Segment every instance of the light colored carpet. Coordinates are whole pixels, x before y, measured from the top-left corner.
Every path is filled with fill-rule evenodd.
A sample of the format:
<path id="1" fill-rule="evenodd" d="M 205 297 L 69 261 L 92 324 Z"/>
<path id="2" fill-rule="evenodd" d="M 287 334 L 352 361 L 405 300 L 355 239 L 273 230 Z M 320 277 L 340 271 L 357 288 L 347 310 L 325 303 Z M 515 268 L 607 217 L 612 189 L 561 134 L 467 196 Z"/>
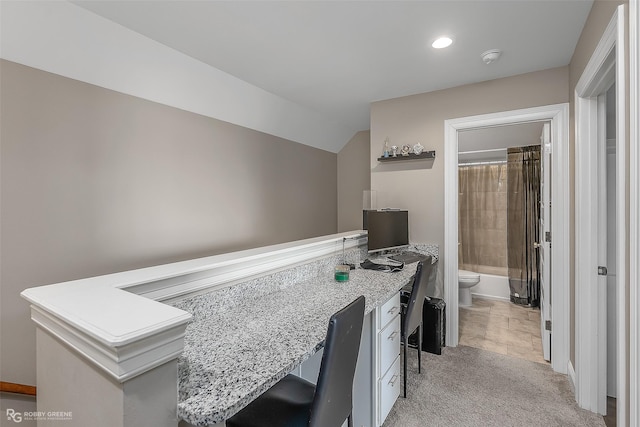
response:
<path id="1" fill-rule="evenodd" d="M 415 350 L 409 350 L 407 400 L 400 396 L 382 427 L 466 426 L 581 426 L 605 426 L 602 416 L 579 408 L 570 389 L 568 378 L 564 375 L 553 372 L 550 366 L 511 357 L 471 347 L 460 346 L 453 348 L 445 348 L 441 356 L 423 352 L 422 373 L 417 374 L 417 355 Z"/>

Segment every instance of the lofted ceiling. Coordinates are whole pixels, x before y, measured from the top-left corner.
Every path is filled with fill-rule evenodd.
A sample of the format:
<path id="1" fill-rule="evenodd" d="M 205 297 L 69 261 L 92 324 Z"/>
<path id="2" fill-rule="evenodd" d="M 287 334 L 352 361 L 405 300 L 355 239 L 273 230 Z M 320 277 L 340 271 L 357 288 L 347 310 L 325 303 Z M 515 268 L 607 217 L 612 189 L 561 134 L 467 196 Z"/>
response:
<path id="1" fill-rule="evenodd" d="M 73 1 L 79 6 L 265 90 L 314 111 L 355 131 L 369 129 L 370 102 L 431 91 L 566 65 L 569 63 L 592 4 L 592 0 L 536 0 L 466 1 L 449 0 L 445 1 Z M 438 50 L 431 48 L 431 42 L 442 33 L 451 36 L 455 42 L 449 48 Z M 501 49 L 503 53 L 499 60 L 489 65 L 483 64 L 480 54 L 489 49 Z"/>

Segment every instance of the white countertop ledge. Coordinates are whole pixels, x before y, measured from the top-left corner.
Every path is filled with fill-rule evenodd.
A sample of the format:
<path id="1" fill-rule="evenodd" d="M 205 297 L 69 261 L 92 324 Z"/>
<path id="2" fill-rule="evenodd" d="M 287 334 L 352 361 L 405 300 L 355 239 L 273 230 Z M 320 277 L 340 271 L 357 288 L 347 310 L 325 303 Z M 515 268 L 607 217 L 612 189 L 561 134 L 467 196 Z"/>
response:
<path id="1" fill-rule="evenodd" d="M 353 231 L 179 262 L 26 289 L 20 295 L 32 304 L 32 318 L 37 324 L 75 349 L 119 381 L 125 381 L 179 355 L 184 347 L 184 331 L 192 316 L 187 312 L 165 304 L 160 301 L 200 292 L 223 288 L 242 280 L 339 251 L 346 237 L 345 247 L 357 246 L 366 235 L 363 230 Z"/>

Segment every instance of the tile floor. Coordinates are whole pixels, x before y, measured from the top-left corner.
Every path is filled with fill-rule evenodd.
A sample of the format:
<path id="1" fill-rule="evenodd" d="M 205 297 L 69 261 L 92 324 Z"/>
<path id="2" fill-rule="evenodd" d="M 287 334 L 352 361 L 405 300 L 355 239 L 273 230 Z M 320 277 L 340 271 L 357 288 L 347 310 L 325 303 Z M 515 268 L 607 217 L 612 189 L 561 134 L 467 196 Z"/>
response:
<path id="1" fill-rule="evenodd" d="M 543 358 L 540 328 L 540 313 L 539 309 L 520 306 L 509 302 L 477 298 L 474 297 L 472 307 L 459 307 L 459 344 L 482 349 L 544 364 L 548 363 Z"/>

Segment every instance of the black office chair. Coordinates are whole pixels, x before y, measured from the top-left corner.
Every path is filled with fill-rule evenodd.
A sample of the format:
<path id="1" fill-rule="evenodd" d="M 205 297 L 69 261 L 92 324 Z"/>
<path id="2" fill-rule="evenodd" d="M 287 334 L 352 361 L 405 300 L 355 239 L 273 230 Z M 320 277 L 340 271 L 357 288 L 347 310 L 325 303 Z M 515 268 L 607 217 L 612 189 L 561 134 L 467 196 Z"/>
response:
<path id="1" fill-rule="evenodd" d="M 352 414 L 352 405 L 353 383 L 361 338 L 364 317 L 365 297 L 361 296 L 330 318 L 318 379 L 317 385 L 290 374 L 277 383 L 226 422 L 226 427 L 340 427 L 347 418 L 349 427 L 353 427 Z"/>
<path id="2" fill-rule="evenodd" d="M 422 341 L 423 333 L 422 329 L 423 309 L 428 283 L 434 266 L 431 262 L 431 256 L 425 260 L 418 262 L 415 275 L 410 290 L 404 289 L 401 293 L 401 335 L 403 347 L 403 366 L 404 396 L 406 399 L 407 393 L 407 357 L 408 339 L 410 335 L 417 331 L 418 347 L 418 373 L 421 373 L 421 363 Z"/>

